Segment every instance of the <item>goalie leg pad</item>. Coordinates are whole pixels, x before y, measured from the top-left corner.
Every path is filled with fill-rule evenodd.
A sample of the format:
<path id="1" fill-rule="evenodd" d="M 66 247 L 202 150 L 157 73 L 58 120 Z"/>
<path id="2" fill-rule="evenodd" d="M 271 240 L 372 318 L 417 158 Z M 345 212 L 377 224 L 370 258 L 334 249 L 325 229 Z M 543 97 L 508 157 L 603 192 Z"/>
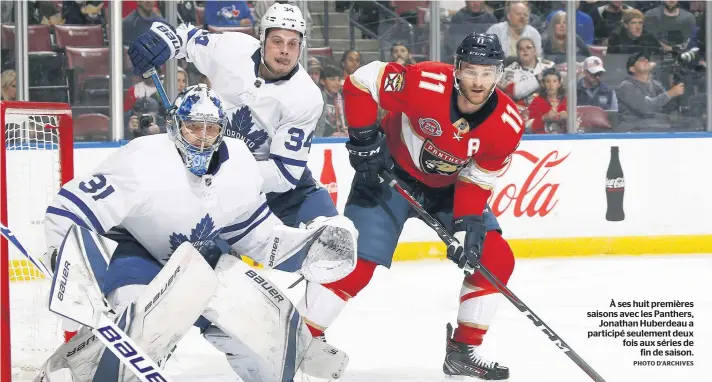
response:
<path id="1" fill-rule="evenodd" d="M 232 338 L 226 334 L 220 329 L 214 326 L 210 326 L 204 331 L 203 335 L 207 341 L 211 343 L 214 347 L 225 354 L 228 362 L 237 375 L 245 382 L 251 382 L 272 381 L 275 377 L 272 368 L 265 362 L 263 358 L 238 339 Z"/>
<path id="2" fill-rule="evenodd" d="M 205 308 L 217 286 L 218 281 L 213 271 L 201 255 L 188 243 L 184 243 L 174 253 L 159 274 L 147 285 L 127 285 L 116 290 L 108 296 L 109 303 L 121 314 L 117 315 L 115 321 L 134 341 L 143 350 L 155 361 L 167 355 L 190 328 Z M 52 355 L 43 368 L 44 374 L 49 375 L 59 368 L 70 368 L 76 382 L 99 380 L 109 382 L 133 380 L 134 375 L 121 364 L 114 354 L 107 350 L 88 328 L 82 328 L 79 333 L 69 342 L 63 345 Z"/>
<path id="3" fill-rule="evenodd" d="M 245 355 L 239 351 L 244 347 L 249 347 L 251 355 L 260 359 L 249 363 L 261 368 L 258 373 L 260 380 L 265 382 L 291 380 L 302 363 L 312 338 L 307 327 L 289 299 L 270 281 L 257 270 L 253 269 L 234 256 L 223 255 L 215 268 L 220 284 L 203 315 L 217 326 L 221 332 L 211 331 L 211 342 L 215 345 L 223 334 L 238 342 L 232 349 L 223 343 L 216 347 L 220 350 L 233 356 L 232 362 L 240 361 L 236 356 Z M 239 374 L 239 367 L 234 370 Z"/>

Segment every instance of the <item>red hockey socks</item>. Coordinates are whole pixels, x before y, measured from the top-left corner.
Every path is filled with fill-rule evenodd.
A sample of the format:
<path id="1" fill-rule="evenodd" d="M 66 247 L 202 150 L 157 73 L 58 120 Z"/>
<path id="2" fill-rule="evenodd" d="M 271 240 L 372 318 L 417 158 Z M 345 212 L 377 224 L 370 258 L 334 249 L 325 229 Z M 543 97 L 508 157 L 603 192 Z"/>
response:
<path id="1" fill-rule="evenodd" d="M 454 340 L 459 342 L 477 346 L 482 344 L 483 337 L 492 321 L 501 297 L 497 290 L 478 271 L 471 276 L 466 277 L 460 292 L 460 305 L 458 313 L 458 326 L 454 334 Z M 508 244 L 497 231 L 489 231 L 485 239 L 483 253 L 481 259 L 482 264 L 495 276 L 506 285 L 514 269 L 514 256 Z"/>
<path id="2" fill-rule="evenodd" d="M 331 283 L 322 285 L 311 283 L 307 284 L 305 296 L 299 304 L 298 309 L 301 313 L 312 335 L 316 337 L 322 334 L 327 327 L 331 325 L 336 318 L 341 312 L 349 299 L 355 296 L 368 284 L 372 277 L 377 264 L 369 261 L 358 259 L 355 269 L 348 275 L 342 279 Z"/>

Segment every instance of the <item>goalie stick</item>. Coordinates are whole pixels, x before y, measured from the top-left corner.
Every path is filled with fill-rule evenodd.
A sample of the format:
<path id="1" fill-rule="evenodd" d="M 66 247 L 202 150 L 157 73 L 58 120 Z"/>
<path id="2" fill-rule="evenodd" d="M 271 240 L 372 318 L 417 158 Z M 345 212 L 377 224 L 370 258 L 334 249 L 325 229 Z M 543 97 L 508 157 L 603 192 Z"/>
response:
<path id="1" fill-rule="evenodd" d="M 140 348 L 130 338 L 125 332 L 103 313 L 100 313 L 94 326 L 86 325 L 85 320 L 77 317 L 66 317 L 75 321 L 85 324 L 124 365 L 137 377 L 143 382 L 168 382 L 172 381 L 158 365 Z M 0 224 L 0 233 L 20 251 L 47 279 L 51 279 L 53 287 L 58 283 L 58 279 L 29 251 L 23 246 L 19 240 L 7 226 Z M 108 302 L 103 298 L 103 304 L 108 307 Z"/>
<path id="2" fill-rule="evenodd" d="M 593 380 L 597 382 L 606 382 L 603 378 L 589 365 L 545 323 L 533 312 L 496 277 L 485 267 L 478 262 L 472 265 L 474 271 L 480 271 L 485 278 L 520 311 L 530 319 L 534 325 L 538 328 L 562 351 L 588 375 Z M 398 179 L 392 174 L 385 171 L 381 173 L 381 177 L 392 188 L 402 196 L 416 211 L 427 225 L 435 231 L 444 243 L 448 246 L 455 245 L 459 245 L 459 242 L 443 227 L 441 223 L 428 213 L 416 199 L 406 190 L 400 185 Z"/>

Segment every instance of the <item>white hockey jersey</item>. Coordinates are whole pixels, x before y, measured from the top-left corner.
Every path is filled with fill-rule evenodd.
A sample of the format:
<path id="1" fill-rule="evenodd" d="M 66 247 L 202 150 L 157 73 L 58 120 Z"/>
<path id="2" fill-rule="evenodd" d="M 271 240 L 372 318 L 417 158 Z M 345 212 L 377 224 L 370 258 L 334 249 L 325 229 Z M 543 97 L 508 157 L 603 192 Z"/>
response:
<path id="1" fill-rule="evenodd" d="M 320 91 L 300 64 L 284 80 L 268 81 L 256 86 L 259 65 L 261 61 L 259 40 L 243 33 L 233 32 L 215 33 L 182 25 L 177 29 L 184 42 L 175 58 L 185 58 L 210 79 L 212 89 L 220 95 L 230 122 L 226 134 L 244 141 L 258 160 L 261 174 L 264 179 L 263 192 L 285 192 L 294 188 L 302 175 L 306 165 L 316 124 L 323 110 L 323 98 Z"/>
<path id="2" fill-rule="evenodd" d="M 274 227 L 282 224 L 270 211 L 266 203 L 265 195 L 261 193 L 262 179 L 255 159 L 242 141 L 227 137 L 218 150 L 219 165 L 213 175 L 195 176 L 185 166 L 174 144 L 165 133 L 135 139 L 111 155 L 90 175 L 75 179 L 64 185 L 47 211 L 44 223 L 48 247 L 58 248 L 73 222 L 102 234 L 116 227 L 129 232 L 160 264 L 164 264 L 181 243 L 189 241 L 204 254 L 217 236 L 224 238 L 238 253 L 247 255 L 261 263 Z"/>

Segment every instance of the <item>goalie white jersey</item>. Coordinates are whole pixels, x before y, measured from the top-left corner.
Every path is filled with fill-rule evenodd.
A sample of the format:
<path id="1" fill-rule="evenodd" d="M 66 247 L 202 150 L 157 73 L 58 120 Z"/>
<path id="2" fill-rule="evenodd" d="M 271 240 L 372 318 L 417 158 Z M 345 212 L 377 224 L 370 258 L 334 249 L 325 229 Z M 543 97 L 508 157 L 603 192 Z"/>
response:
<path id="1" fill-rule="evenodd" d="M 323 99 L 319 89 L 299 63 L 284 79 L 275 81 L 258 79 L 257 75 L 260 62 L 260 41 L 246 34 L 236 32 L 212 33 L 183 24 L 176 30 L 184 42 L 176 56 L 194 63 L 199 71 L 211 80 L 211 88 L 220 94 L 229 122 L 225 136 L 242 139 L 258 160 L 258 166 L 264 179 L 263 192 L 281 192 L 292 190 L 297 184 L 305 168 L 315 128 L 323 109 Z"/>
<path id="2" fill-rule="evenodd" d="M 92 174 L 75 179 L 64 185 L 48 209 L 45 219 L 46 240 L 49 247 L 58 248 L 73 222 L 103 235 L 109 231 L 128 233 L 162 265 L 182 242 L 189 241 L 204 255 L 215 246 L 214 240 L 220 235 L 237 253 L 247 255 L 260 262 L 275 227 L 282 224 L 270 211 L 261 192 L 262 180 L 255 159 L 242 141 L 226 138 L 216 152 L 209 173 L 201 177 L 195 176 L 186 168 L 174 144 L 165 133 L 135 139 L 108 157 Z"/>

